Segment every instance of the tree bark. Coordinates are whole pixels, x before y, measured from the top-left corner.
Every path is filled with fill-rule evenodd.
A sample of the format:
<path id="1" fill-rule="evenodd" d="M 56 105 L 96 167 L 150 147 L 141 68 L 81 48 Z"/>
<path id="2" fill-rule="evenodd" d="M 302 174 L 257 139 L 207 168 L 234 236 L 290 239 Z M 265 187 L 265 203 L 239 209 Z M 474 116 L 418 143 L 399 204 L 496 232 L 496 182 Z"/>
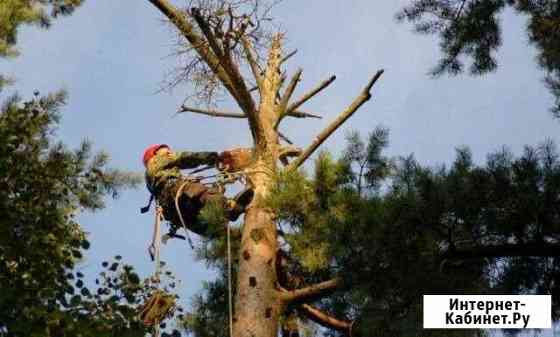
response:
<path id="1" fill-rule="evenodd" d="M 284 308 L 276 290 L 277 279 L 276 268 L 276 253 L 278 249 L 274 210 L 267 207 L 266 200 L 272 188 L 277 167 L 278 149 L 278 135 L 273 126 L 277 118 L 275 106 L 275 100 L 280 84 L 280 73 L 277 71 L 280 63 L 280 39 L 278 35 L 273 41 L 269 54 L 268 65 L 262 80 L 261 93 L 261 100 L 256 119 L 257 125 L 252 125 L 255 131 L 255 161 L 249 172 L 248 178 L 255 191 L 254 199 L 246 212 L 243 230 L 239 261 L 239 270 L 237 284 L 237 295 L 235 301 L 235 313 L 233 333 L 235 337 L 277 337 L 280 316 Z"/>

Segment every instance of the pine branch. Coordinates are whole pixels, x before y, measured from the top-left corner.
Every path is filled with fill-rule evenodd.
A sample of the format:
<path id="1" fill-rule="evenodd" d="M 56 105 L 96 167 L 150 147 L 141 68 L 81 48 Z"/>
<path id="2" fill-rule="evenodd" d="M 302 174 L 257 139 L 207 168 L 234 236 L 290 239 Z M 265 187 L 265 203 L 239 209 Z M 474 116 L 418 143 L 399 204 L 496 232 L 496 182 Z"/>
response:
<path id="1" fill-rule="evenodd" d="M 372 78 L 357 98 L 352 102 L 348 108 L 344 111 L 328 126 L 319 134 L 313 142 L 287 169 L 290 170 L 296 169 L 308 159 L 321 144 L 351 116 L 367 101 L 372 97 L 370 92 L 373 86 L 383 73 L 383 70 L 379 70 Z"/>
<path id="2" fill-rule="evenodd" d="M 341 279 L 335 278 L 328 281 L 323 282 L 303 288 L 292 290 L 281 291 L 279 295 L 281 300 L 287 303 L 304 300 L 311 298 L 320 298 L 325 296 L 332 292 L 341 286 Z"/>
<path id="3" fill-rule="evenodd" d="M 294 111 L 303 104 L 331 84 L 336 78 L 334 75 L 322 82 L 315 88 L 300 98 L 300 99 L 293 103 L 288 106 L 287 110 L 287 114 L 288 114 Z"/>
<path id="4" fill-rule="evenodd" d="M 301 111 L 297 110 L 288 114 L 288 116 L 298 118 L 311 118 L 322 119 L 322 116 Z"/>
<path id="5" fill-rule="evenodd" d="M 465 249 L 451 249 L 442 254 L 442 258 L 449 259 L 461 259 L 484 258 L 509 257 L 551 257 L 560 256 L 560 244 L 540 243 L 530 243 L 526 244 L 509 244 L 490 246 L 484 246 Z"/>
<path id="6" fill-rule="evenodd" d="M 213 117 L 233 118 L 244 119 L 242 118 L 247 118 L 247 115 L 242 113 L 225 112 L 209 109 L 211 110 L 197 109 L 199 108 L 188 107 L 183 105 L 180 110 L 179 112 L 191 112 L 199 114 L 201 114 Z"/>
<path id="7" fill-rule="evenodd" d="M 345 333 L 351 335 L 352 322 L 341 320 L 334 317 L 308 304 L 303 304 L 297 309 L 302 313 L 308 318 L 314 322 L 326 328 L 334 330 Z"/>
<path id="8" fill-rule="evenodd" d="M 257 83 L 257 86 L 253 87 L 248 91 L 251 92 L 256 90 L 262 86 L 262 73 L 260 69 L 256 59 L 254 55 L 253 49 L 249 41 L 244 37 L 240 38 L 244 48 L 245 56 Z"/>
<path id="9" fill-rule="evenodd" d="M 282 118 L 286 115 L 288 103 L 292 96 L 297 84 L 300 80 L 303 69 L 299 68 L 293 76 L 284 94 L 281 98 L 278 108 L 279 113 L 278 122 L 276 123 L 276 127 Z"/>
<path id="10" fill-rule="evenodd" d="M 289 53 L 281 59 L 280 64 L 282 64 L 286 62 L 286 61 L 297 53 L 297 49 Z"/>
<path id="11" fill-rule="evenodd" d="M 293 145 L 293 142 L 287 137 L 282 133 L 278 131 L 278 133 L 277 131 L 279 137 L 283 140 L 290 145 Z"/>
<path id="12" fill-rule="evenodd" d="M 236 118 L 240 119 L 249 117 L 245 113 L 228 112 L 210 109 L 201 109 L 187 106 L 183 105 L 178 112 L 191 112 L 199 114 L 207 115 L 213 117 Z M 296 111 L 289 115 L 296 118 L 315 118 L 320 119 L 323 117 L 321 116 L 301 111 Z M 292 143 L 287 138 L 280 136 L 290 144 Z"/>

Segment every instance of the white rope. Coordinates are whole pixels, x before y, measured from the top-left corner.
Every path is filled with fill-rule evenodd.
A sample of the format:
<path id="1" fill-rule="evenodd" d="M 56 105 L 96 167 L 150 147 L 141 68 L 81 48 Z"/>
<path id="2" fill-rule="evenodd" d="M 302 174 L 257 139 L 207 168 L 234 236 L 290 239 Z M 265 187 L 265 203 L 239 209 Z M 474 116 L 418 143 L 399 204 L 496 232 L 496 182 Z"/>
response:
<path id="1" fill-rule="evenodd" d="M 178 215 L 182 225 L 184 228 L 187 239 L 189 244 L 192 250 L 193 249 L 194 251 L 194 246 L 189 234 L 189 231 L 185 222 L 183 218 L 179 203 L 179 201 L 183 188 L 188 184 L 192 182 L 193 181 L 185 180 L 181 185 L 177 191 L 175 198 L 175 204 L 176 212 Z"/>
<path id="2" fill-rule="evenodd" d="M 232 271 L 231 266 L 231 251 L 230 226 L 228 222 L 227 227 L 227 253 L 228 275 L 228 291 L 229 313 L 229 329 L 230 337 L 233 337 L 233 320 L 232 299 L 232 279 L 231 275 Z"/>
<path id="3" fill-rule="evenodd" d="M 157 285 L 158 290 L 160 286 L 160 279 L 161 267 L 160 258 L 161 236 L 161 221 L 163 214 L 162 207 L 156 204 L 156 216 L 152 241 L 152 245 L 154 253 L 155 269 L 155 281 Z M 159 322 L 156 320 L 154 323 L 153 332 L 153 337 L 160 337 Z"/>
<path id="4" fill-rule="evenodd" d="M 155 270 L 155 277 L 159 285 L 160 265 L 160 258 L 161 236 L 161 228 L 160 223 L 161 225 L 162 210 L 160 206 L 156 206 L 156 221 L 154 231 L 153 243 L 154 247 Z"/>
<path id="5" fill-rule="evenodd" d="M 231 242 L 231 232 L 229 222 L 227 225 L 227 257 L 228 279 L 228 300 L 229 322 L 229 336 L 233 337 L 233 314 L 232 283 Z M 194 250 L 194 247 L 189 235 L 187 227 L 180 210 L 179 199 L 182 191 L 185 186 L 193 181 L 186 180 L 182 183 L 177 192 L 175 198 L 175 207 L 181 223 L 185 230 L 189 244 Z M 203 177 L 199 177 L 193 180 L 198 181 L 216 177 L 221 178 L 228 175 L 220 174 L 209 176 Z M 248 172 L 237 172 L 230 174 L 230 177 L 237 176 L 241 176 Z M 241 178 L 237 177 L 235 180 Z"/>

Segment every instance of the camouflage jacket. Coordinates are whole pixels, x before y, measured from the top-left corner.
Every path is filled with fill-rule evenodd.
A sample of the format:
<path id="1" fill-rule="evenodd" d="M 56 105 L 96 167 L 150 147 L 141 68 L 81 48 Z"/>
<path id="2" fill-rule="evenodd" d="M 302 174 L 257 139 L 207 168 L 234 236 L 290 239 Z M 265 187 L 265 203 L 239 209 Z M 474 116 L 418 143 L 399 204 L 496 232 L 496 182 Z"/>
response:
<path id="1" fill-rule="evenodd" d="M 218 158 L 218 152 L 189 152 L 188 151 L 175 153 L 157 155 L 150 160 L 147 167 L 145 175 L 147 187 L 150 192 L 156 196 L 160 193 L 166 182 L 171 178 L 179 178 L 183 177 L 180 169 L 188 169 L 195 168 L 201 165 L 216 165 Z"/>

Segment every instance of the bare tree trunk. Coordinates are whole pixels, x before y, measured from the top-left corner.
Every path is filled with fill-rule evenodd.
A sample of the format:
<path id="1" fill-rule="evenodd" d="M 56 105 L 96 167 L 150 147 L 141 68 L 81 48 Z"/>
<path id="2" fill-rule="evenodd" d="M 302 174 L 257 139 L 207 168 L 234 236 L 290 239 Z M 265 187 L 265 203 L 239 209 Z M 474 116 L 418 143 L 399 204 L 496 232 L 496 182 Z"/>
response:
<path id="1" fill-rule="evenodd" d="M 278 69 L 280 61 L 280 37 L 276 37 L 272 44 L 267 68 L 260 88 L 261 100 L 256 120 L 257 125 L 253 129 L 257 131 L 254 138 L 256 159 L 250 171 L 249 181 L 254 188 L 255 194 L 254 201 L 246 212 L 241 244 L 239 270 L 237 285 L 237 296 L 235 302 L 234 337 L 276 337 L 278 333 L 278 323 L 282 308 L 276 287 L 277 282 L 276 265 L 277 239 L 274 210 L 266 206 L 266 199 L 271 190 L 277 168 L 278 148 L 278 134 L 274 128 L 277 118 L 277 112 L 275 108 L 275 102 L 280 80 Z"/>

